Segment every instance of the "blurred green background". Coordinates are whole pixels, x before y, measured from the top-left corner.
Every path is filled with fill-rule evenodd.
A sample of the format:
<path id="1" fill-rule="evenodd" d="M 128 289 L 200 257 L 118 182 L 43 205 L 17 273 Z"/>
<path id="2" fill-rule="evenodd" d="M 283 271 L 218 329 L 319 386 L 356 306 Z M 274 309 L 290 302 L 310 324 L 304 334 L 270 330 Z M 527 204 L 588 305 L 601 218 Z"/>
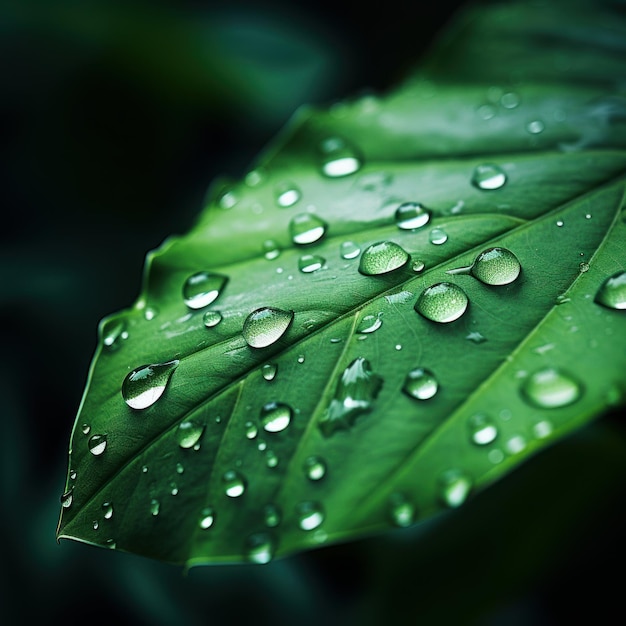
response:
<path id="1" fill-rule="evenodd" d="M 256 156 L 302 103 L 324 104 L 369 91 L 386 91 L 406 75 L 461 2 L 444 0 L 421 10 L 416 3 L 392 0 L 359 8 L 348 2 L 229 1 L 5 0 L 0 5 L 0 86 L 2 225 L 0 326 L 2 349 L 0 444 L 3 554 L 0 617 L 2 625 L 60 621 L 65 624 L 255 624 L 259 625 L 410 624 L 548 625 L 569 623 L 573 615 L 600 624 L 621 602 L 620 566 L 624 559 L 626 437 L 619 415 L 612 415 L 543 454 L 457 512 L 419 527 L 339 546 L 329 547 L 263 566 L 202 567 L 185 573 L 179 568 L 71 542 L 56 543 L 54 536 L 66 468 L 66 450 L 96 342 L 97 323 L 103 316 L 130 305 L 138 294 L 145 254 L 169 235 L 188 231 L 201 208 L 208 184 L 217 176 L 241 177 Z"/>

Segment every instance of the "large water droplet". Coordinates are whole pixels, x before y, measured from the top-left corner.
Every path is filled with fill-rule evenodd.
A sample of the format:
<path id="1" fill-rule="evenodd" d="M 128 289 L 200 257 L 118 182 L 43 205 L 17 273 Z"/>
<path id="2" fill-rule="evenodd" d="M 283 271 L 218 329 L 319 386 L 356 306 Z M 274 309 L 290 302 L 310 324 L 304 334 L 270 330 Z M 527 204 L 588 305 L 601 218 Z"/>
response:
<path id="1" fill-rule="evenodd" d="M 537 371 L 528 377 L 522 385 L 521 390 L 523 397 L 532 404 L 541 408 L 556 408 L 568 405 L 577 401 L 582 393 L 582 386 L 568 374 L 556 368 L 548 367 Z"/>
<path id="2" fill-rule="evenodd" d="M 626 271 L 619 271 L 605 280 L 599 289 L 595 297 L 595 302 L 611 309 L 623 310 L 626 309 Z"/>
<path id="3" fill-rule="evenodd" d="M 458 470 L 451 470 L 441 475 L 441 498 L 445 505 L 451 508 L 456 508 L 463 504 L 466 500 L 472 488 L 472 482 L 470 478 Z"/>
<path id="4" fill-rule="evenodd" d="M 324 522 L 324 512 L 320 503 L 313 501 L 302 501 L 296 507 L 296 514 L 299 527 L 303 530 L 309 531 L 319 527 Z"/>
<path id="5" fill-rule="evenodd" d="M 212 328 L 218 325 L 223 319 L 222 314 L 218 311 L 211 310 L 204 313 L 203 318 L 203 322 L 206 328 Z"/>
<path id="6" fill-rule="evenodd" d="M 299 258 L 298 265 L 299 270 L 304 273 L 311 273 L 316 271 L 322 268 L 325 262 L 325 259 L 318 255 L 304 255 Z"/>
<path id="7" fill-rule="evenodd" d="M 411 397 L 420 400 L 426 400 L 435 396 L 438 390 L 438 382 L 433 373 L 429 370 L 425 368 L 416 368 L 409 372 L 406 376 L 402 390 Z"/>
<path id="8" fill-rule="evenodd" d="M 370 363 L 362 357 L 357 357 L 344 371 L 338 383 L 333 397 L 327 410 L 318 423 L 320 428 L 325 436 L 330 436 L 338 429 L 349 429 L 354 423 L 358 416 L 371 410 L 373 403 L 379 392 L 383 382 L 383 378 L 372 372 Z"/>
<path id="9" fill-rule="evenodd" d="M 304 466 L 305 475 L 312 481 L 320 481 L 326 474 L 326 463 L 320 456 L 310 456 L 305 459 Z"/>
<path id="10" fill-rule="evenodd" d="M 261 410 L 260 420 L 265 431 L 274 433 L 283 431 L 289 424 L 291 420 L 293 412 L 289 405 L 279 402 L 271 402 L 264 405 Z"/>
<path id="11" fill-rule="evenodd" d="M 324 175 L 333 178 L 346 176 L 357 172 L 361 166 L 361 160 L 359 156 L 351 146 L 344 140 L 338 137 L 332 137 L 321 142 L 320 147 L 322 158 L 321 168 Z"/>
<path id="12" fill-rule="evenodd" d="M 220 274 L 206 271 L 202 271 L 192 275 L 185 282 L 183 288 L 183 296 L 185 304 L 190 308 L 195 310 L 206 307 L 217 299 L 228 280 L 228 277 Z"/>
<path id="13" fill-rule="evenodd" d="M 499 166 L 492 164 L 484 164 L 476 166 L 471 181 L 473 185 L 482 190 L 493 190 L 502 188 L 505 184 L 507 179 L 504 171 Z"/>
<path id="14" fill-rule="evenodd" d="M 267 381 L 272 381 L 275 377 L 277 373 L 278 366 L 274 363 L 265 363 L 261 369 L 263 378 Z"/>
<path id="15" fill-rule="evenodd" d="M 456 320 L 464 314 L 469 304 L 469 299 L 463 290 L 459 287 L 451 283 L 443 282 L 431 286 L 425 289 L 419 297 L 414 307 L 416 311 L 429 320 L 441 323 L 448 323 Z"/>
<path id="16" fill-rule="evenodd" d="M 291 220 L 289 226 L 290 235 L 294 243 L 300 245 L 307 245 L 317 242 L 322 239 L 326 232 L 328 226 L 325 221 L 313 214 L 309 213 L 303 213 L 294 216 Z"/>
<path id="17" fill-rule="evenodd" d="M 428 223 L 432 213 L 422 205 L 414 202 L 407 202 L 399 205 L 395 212 L 395 220 L 398 227 L 405 230 L 412 230 L 422 227 Z"/>
<path id="18" fill-rule="evenodd" d="M 99 456 L 103 454 L 107 446 L 107 434 L 94 434 L 89 438 L 88 443 L 88 448 L 92 455 Z"/>
<path id="19" fill-rule="evenodd" d="M 301 197 L 301 191 L 293 182 L 286 182 L 276 186 L 275 197 L 277 205 L 282 208 L 289 208 L 298 202 Z"/>
<path id="20" fill-rule="evenodd" d="M 197 445 L 201 438 L 205 428 L 205 424 L 192 420 L 185 420 L 179 424 L 176 433 L 176 439 L 180 447 L 184 449 L 190 449 Z"/>
<path id="21" fill-rule="evenodd" d="M 263 515 L 266 526 L 271 527 L 276 527 L 280 524 L 282 516 L 281 511 L 275 504 L 270 503 L 265 505 L 263 509 Z"/>
<path id="22" fill-rule="evenodd" d="M 258 532 L 248 536 L 245 542 L 244 553 L 249 562 L 260 564 L 265 564 L 271 561 L 274 555 L 275 547 L 273 537 L 268 533 Z"/>
<path id="23" fill-rule="evenodd" d="M 126 322 L 122 319 L 116 318 L 107 319 L 102 325 L 101 330 L 102 341 L 104 349 L 111 352 L 117 350 L 121 345 L 124 339 L 128 337 Z"/>
<path id="24" fill-rule="evenodd" d="M 359 246 L 355 243 L 351 241 L 345 241 L 340 244 L 340 254 L 343 259 L 349 260 L 358 257 L 361 251 Z"/>
<path id="25" fill-rule="evenodd" d="M 363 317 L 358 324 L 356 328 L 356 332 L 362 334 L 369 334 L 374 332 L 380 328 L 382 325 L 381 313 L 377 315 L 369 314 Z"/>
<path id="26" fill-rule="evenodd" d="M 521 270 L 521 265 L 515 254 L 506 248 L 494 247 L 482 251 L 476 258 L 471 266 L 458 268 L 446 272 L 450 274 L 470 274 L 482 282 L 489 285 L 504 285 L 509 284 L 516 280 L 520 274 Z"/>
<path id="27" fill-rule="evenodd" d="M 208 529 L 212 527 L 215 521 L 215 512 L 213 507 L 207 506 L 201 510 L 199 519 L 198 524 L 200 528 L 204 530 Z"/>
<path id="28" fill-rule="evenodd" d="M 468 421 L 468 425 L 470 433 L 470 438 L 473 443 L 477 445 L 486 445 L 493 442 L 496 438 L 498 433 L 496 426 L 490 418 L 484 414 L 480 413 L 471 416 Z"/>
<path id="29" fill-rule="evenodd" d="M 413 524 L 415 520 L 415 507 L 402 493 L 395 493 L 390 496 L 390 514 L 392 522 L 399 527 L 407 527 Z"/>
<path id="30" fill-rule="evenodd" d="M 409 260 L 409 254 L 402 247 L 395 243 L 390 241 L 383 241 L 370 245 L 362 254 L 360 260 L 358 271 L 362 274 L 367 276 L 384 274 L 398 269 L 406 265 Z"/>
<path id="31" fill-rule="evenodd" d="M 127 405 L 132 408 L 138 410 L 146 409 L 154 404 L 163 394 L 173 373 L 179 364 L 179 360 L 173 360 L 165 363 L 144 365 L 131 371 L 125 378 L 122 385 L 122 395 Z"/>
<path id="32" fill-rule="evenodd" d="M 243 324 L 242 334 L 248 345 L 254 348 L 264 348 L 274 343 L 283 336 L 291 324 L 294 318 L 294 312 L 270 307 L 262 307 L 249 314 Z"/>
<path id="33" fill-rule="evenodd" d="M 235 470 L 229 470 L 223 474 L 222 479 L 225 494 L 229 497 L 234 498 L 242 496 L 246 489 L 246 480 L 242 474 Z"/>

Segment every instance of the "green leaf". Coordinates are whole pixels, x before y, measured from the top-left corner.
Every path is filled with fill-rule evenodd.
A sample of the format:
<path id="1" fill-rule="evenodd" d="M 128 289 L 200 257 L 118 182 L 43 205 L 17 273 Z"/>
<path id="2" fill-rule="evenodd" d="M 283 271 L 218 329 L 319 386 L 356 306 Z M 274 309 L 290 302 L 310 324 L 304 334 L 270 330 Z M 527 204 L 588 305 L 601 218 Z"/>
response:
<path id="1" fill-rule="evenodd" d="M 610 9 L 577 3 L 565 22 L 554 21 L 553 9 L 521 3 L 513 7 L 485 6 L 460 17 L 413 78 L 388 96 L 363 98 L 321 110 L 303 109 L 239 183 L 215 182 L 196 228 L 148 255 L 142 294 L 133 307 L 101 322 L 100 340 L 74 430 L 58 535 L 187 565 L 248 560 L 259 562 L 309 548 L 412 524 L 457 506 L 551 443 L 624 400 L 626 356 L 623 274 L 626 270 L 626 221 L 624 217 L 626 105 L 616 85 L 624 24 Z M 452 285 L 432 307 L 423 305 L 439 283 Z M 405 207 L 414 225 L 396 223 L 396 211 L 407 202 L 421 205 Z M 590 36 L 576 26 L 591 16 L 602 23 Z M 611 278 L 612 300 L 598 296 Z"/>

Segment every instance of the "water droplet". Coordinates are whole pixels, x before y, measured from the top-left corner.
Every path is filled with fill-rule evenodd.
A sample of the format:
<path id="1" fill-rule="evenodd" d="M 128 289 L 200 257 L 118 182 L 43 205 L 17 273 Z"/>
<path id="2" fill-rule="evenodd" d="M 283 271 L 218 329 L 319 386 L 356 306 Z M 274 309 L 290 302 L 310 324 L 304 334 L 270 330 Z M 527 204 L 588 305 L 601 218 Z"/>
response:
<path id="1" fill-rule="evenodd" d="M 77 474 L 76 470 L 71 470 L 69 474 L 69 478 L 72 480 L 76 480 Z"/>
<path id="2" fill-rule="evenodd" d="M 579 271 L 580 273 L 584 273 L 588 272 L 590 267 L 589 263 L 585 262 L 581 262 L 579 265 Z"/>
<path id="3" fill-rule="evenodd" d="M 132 408 L 138 410 L 146 409 L 154 404 L 163 394 L 173 373 L 179 364 L 179 360 L 173 360 L 165 363 L 144 365 L 131 371 L 125 378 L 122 385 L 122 395 L 127 405 Z"/>
<path id="4" fill-rule="evenodd" d="M 343 259 L 349 260 L 358 257 L 361 251 L 359 246 L 355 243 L 351 241 L 345 241 L 340 244 L 340 254 Z"/>
<path id="5" fill-rule="evenodd" d="M 221 274 L 205 271 L 201 271 L 189 277 L 185 282 L 183 288 L 183 296 L 185 304 L 190 308 L 196 310 L 207 306 L 216 300 L 228 281 L 228 277 Z"/>
<path id="6" fill-rule="evenodd" d="M 556 222 L 556 226 L 559 227 L 563 227 L 564 223 L 563 220 L 557 220 Z"/>
<path id="7" fill-rule="evenodd" d="M 520 103 L 520 99 L 519 95 L 513 92 L 508 92 L 501 95 L 500 102 L 503 107 L 509 109 L 513 109 L 517 107 Z"/>
<path id="8" fill-rule="evenodd" d="M 383 378 L 372 372 L 370 363 L 362 357 L 357 357 L 344 371 L 338 383 L 333 397 L 325 413 L 318 423 L 324 436 L 330 436 L 338 429 L 349 429 L 354 423 L 357 417 L 371 410 L 373 403 L 379 392 L 383 382 Z"/>
<path id="9" fill-rule="evenodd" d="M 305 361 L 305 357 L 304 355 L 300 355 L 297 357 L 297 361 L 299 364 L 303 364 Z"/>
<path id="10" fill-rule="evenodd" d="M 111 352 L 117 350 L 121 345 L 122 341 L 128 337 L 126 322 L 122 319 L 111 318 L 103 322 L 101 329 L 101 336 L 104 349 Z"/>
<path id="11" fill-rule="evenodd" d="M 319 527 L 324 522 L 324 512 L 320 503 L 312 501 L 302 501 L 296 507 L 296 514 L 299 526 L 302 530 L 309 531 Z"/>
<path id="12" fill-rule="evenodd" d="M 251 187 L 255 187 L 262 183 L 265 177 L 265 172 L 261 169 L 254 169 L 246 174 L 245 179 L 246 184 Z"/>
<path id="13" fill-rule="evenodd" d="M 307 245 L 317 242 L 323 238 L 327 231 L 328 225 L 325 221 L 313 214 L 309 213 L 304 213 L 293 216 L 289 224 L 290 235 L 294 243 L 300 245 Z"/>
<path id="14" fill-rule="evenodd" d="M 215 521 L 215 512 L 213 508 L 208 506 L 201 510 L 199 519 L 198 524 L 200 528 L 204 530 L 208 529 L 212 527 Z"/>
<path id="15" fill-rule="evenodd" d="M 115 549 L 117 546 L 116 542 L 111 538 L 110 538 L 105 541 L 105 546 L 110 549 Z"/>
<path id="16" fill-rule="evenodd" d="M 263 242 L 262 250 L 264 257 L 268 260 L 273 260 L 279 257 L 281 253 L 280 247 L 278 245 L 274 240 L 269 239 Z"/>
<path id="17" fill-rule="evenodd" d="M 359 323 L 356 328 L 356 332 L 362 334 L 369 334 L 374 332 L 380 328 L 382 325 L 381 313 L 377 315 L 369 314 L 364 316 Z"/>
<path id="18" fill-rule="evenodd" d="M 415 516 L 416 512 L 413 504 L 407 500 L 406 496 L 399 493 L 395 493 L 390 496 L 390 513 L 393 524 L 399 527 L 405 528 L 411 525 L 415 522 Z"/>
<path id="19" fill-rule="evenodd" d="M 192 448 L 199 443 L 205 428 L 205 424 L 192 420 L 185 420 L 179 424 L 176 433 L 176 439 L 180 447 L 184 449 L 188 449 Z"/>
<path id="20" fill-rule="evenodd" d="M 481 252 L 476 258 L 471 266 L 456 268 L 446 272 L 450 274 L 470 274 L 485 284 L 492 285 L 504 285 L 509 284 L 517 279 L 521 271 L 521 265 L 515 254 L 506 248 L 496 247 L 492 247 Z"/>
<path id="21" fill-rule="evenodd" d="M 141 469 L 142 473 L 147 473 L 148 471 L 148 467 L 147 465 L 143 465 Z"/>
<path id="22" fill-rule="evenodd" d="M 429 320 L 441 323 L 448 323 L 456 320 L 464 314 L 469 304 L 469 299 L 463 290 L 459 287 L 451 283 L 443 282 L 438 283 L 426 288 L 418 298 L 414 307 L 417 312 Z"/>
<path id="23" fill-rule="evenodd" d="M 172 481 L 170 484 L 170 493 L 173 497 L 174 496 L 178 495 L 179 491 L 178 487 L 176 483 Z"/>
<path id="24" fill-rule="evenodd" d="M 237 203 L 238 199 L 233 190 L 226 190 L 221 193 L 218 202 L 220 208 L 225 209 L 230 209 L 234 207 Z"/>
<path id="25" fill-rule="evenodd" d="M 333 137 L 325 140 L 319 145 L 322 153 L 322 160 L 321 167 L 323 174 L 329 177 L 334 178 L 346 176 L 357 172 L 361 166 L 361 160 L 352 147 L 347 144 L 344 140 L 338 137 Z"/>
<path id="26" fill-rule="evenodd" d="M 529 122 L 526 127 L 527 131 L 531 134 L 538 134 L 544 131 L 545 125 L 541 120 L 534 120 Z"/>
<path id="27" fill-rule="evenodd" d="M 305 459 L 304 466 L 305 475 L 312 481 L 317 481 L 322 479 L 326 473 L 326 463 L 320 456 L 310 456 Z"/>
<path id="28" fill-rule="evenodd" d="M 99 456 L 103 454 L 107 446 L 107 434 L 94 434 L 89 438 L 88 443 L 88 448 L 92 455 Z"/>
<path id="29" fill-rule="evenodd" d="M 484 164 L 476 166 L 471 181 L 474 186 L 482 190 L 493 190 L 502 188 L 505 184 L 507 179 L 505 172 L 499 166 L 492 164 Z"/>
<path id="30" fill-rule="evenodd" d="M 114 511 L 111 502 L 108 502 L 108 501 L 103 503 L 101 507 L 103 512 L 104 518 L 108 520 L 112 518 L 113 517 L 113 513 Z"/>
<path id="31" fill-rule="evenodd" d="M 495 116 L 496 112 L 495 108 L 491 105 L 487 104 L 483 104 L 477 109 L 477 113 L 480 118 L 484 120 L 488 120 L 493 118 Z"/>
<path id="32" fill-rule="evenodd" d="M 481 413 L 470 416 L 468 423 L 470 434 L 470 438 L 473 443 L 477 445 L 486 445 L 492 443 L 496 438 L 498 434 L 497 427 L 489 417 Z"/>
<path id="33" fill-rule="evenodd" d="M 271 450 L 267 450 L 265 455 L 265 459 L 266 465 L 269 468 L 273 468 L 277 466 L 279 462 L 278 456 L 277 456 L 275 452 Z"/>
<path id="34" fill-rule="evenodd" d="M 248 420 L 245 424 L 245 432 L 246 438 L 251 439 L 249 440 L 255 439 L 258 433 L 258 429 L 257 425 L 253 422 Z"/>
<path id="35" fill-rule="evenodd" d="M 417 260 L 412 263 L 411 269 L 416 273 L 422 272 L 425 268 L 425 264 L 422 260 Z"/>
<path id="36" fill-rule="evenodd" d="M 438 390 L 438 382 L 433 374 L 430 370 L 423 368 L 416 368 L 409 372 L 406 376 L 402 390 L 412 398 L 420 400 L 426 400 L 435 396 Z"/>
<path id="37" fill-rule="evenodd" d="M 183 463 L 178 462 L 176 465 L 176 472 L 179 474 L 183 474 L 184 472 L 184 466 L 181 464 Z"/>
<path id="38" fill-rule="evenodd" d="M 448 236 L 443 229 L 439 228 L 433 228 L 430 232 L 429 236 L 429 240 L 431 244 L 437 245 L 441 245 L 447 242 Z"/>
<path id="39" fill-rule="evenodd" d="M 99 524 L 98 520 L 93 520 L 92 525 L 93 529 L 96 530 L 99 528 Z"/>
<path id="40" fill-rule="evenodd" d="M 151 515 L 157 517 L 160 511 L 160 504 L 158 500 L 153 498 L 150 502 L 150 511 Z"/>
<path id="41" fill-rule="evenodd" d="M 234 498 L 242 496 L 246 489 L 246 481 L 243 475 L 235 470 L 229 470 L 223 474 L 222 479 L 224 486 L 225 494 L 229 497 Z"/>
<path id="42" fill-rule="evenodd" d="M 405 230 L 412 230 L 422 227 L 428 223 L 432 213 L 422 205 L 414 202 L 407 202 L 399 205 L 395 212 L 395 220 L 398 227 Z"/>
<path id="43" fill-rule="evenodd" d="M 311 273 L 321 269 L 325 262 L 325 259 L 318 255 L 304 255 L 299 258 L 298 265 L 300 271 L 304 273 Z"/>
<path id="44" fill-rule="evenodd" d="M 537 439 L 543 439 L 548 437 L 552 434 L 553 430 L 553 426 L 551 422 L 547 420 L 540 420 L 534 424 L 532 428 L 533 434 Z"/>
<path id="45" fill-rule="evenodd" d="M 504 459 L 504 454 L 500 449 L 495 448 L 490 450 L 489 451 L 487 457 L 489 461 L 495 465 L 501 463 Z"/>
<path id="46" fill-rule="evenodd" d="M 86 423 L 82 425 L 81 430 L 84 435 L 88 435 L 91 429 L 91 427 L 87 424 Z"/>
<path id="47" fill-rule="evenodd" d="M 264 519 L 266 526 L 271 527 L 276 527 L 280 524 L 282 516 L 279 507 L 271 503 L 264 506 L 263 513 Z"/>
<path id="48" fill-rule="evenodd" d="M 301 191 L 293 182 L 285 182 L 278 185 L 275 189 L 275 197 L 277 205 L 282 208 L 288 208 L 296 204 L 301 199 Z"/>
<path id="49" fill-rule="evenodd" d="M 505 445 L 506 450 L 511 454 L 517 454 L 523 451 L 526 447 L 526 441 L 524 437 L 520 435 L 515 435 L 508 439 Z"/>
<path id="50" fill-rule="evenodd" d="M 249 535 L 245 540 L 244 551 L 247 561 L 258 564 L 266 564 L 270 562 L 274 555 L 275 549 L 274 538 L 268 533 L 259 532 Z"/>
<path id="51" fill-rule="evenodd" d="M 218 325 L 223 319 L 222 314 L 218 311 L 206 311 L 203 316 L 203 322 L 206 328 L 212 328 Z"/>
<path id="52" fill-rule="evenodd" d="M 472 488 L 472 482 L 470 478 L 457 470 L 451 470 L 442 474 L 441 481 L 441 497 L 445 505 L 451 508 L 456 508 L 462 505 L 466 500 Z"/>
<path id="53" fill-rule="evenodd" d="M 599 289 L 595 297 L 595 302 L 610 309 L 622 310 L 626 309 L 626 271 L 619 271 L 605 280 Z"/>
<path id="54" fill-rule="evenodd" d="M 262 307 L 249 314 L 244 322 L 242 332 L 244 338 L 248 345 L 254 348 L 263 348 L 273 344 L 283 336 L 291 324 L 294 318 L 294 312 L 270 307 Z"/>
<path id="55" fill-rule="evenodd" d="M 572 404 L 578 400 L 582 392 L 582 386 L 568 374 L 556 368 L 549 367 L 540 370 L 528 377 L 522 385 L 521 391 L 524 398 L 533 405 L 542 408 L 556 408 Z"/>
<path id="56" fill-rule="evenodd" d="M 268 363 L 263 365 L 261 369 L 263 378 L 267 381 L 273 381 L 277 373 L 278 366 L 274 363 Z"/>
<path id="57" fill-rule="evenodd" d="M 151 321 L 157 317 L 159 313 L 159 311 L 157 307 L 152 306 L 148 306 L 147 308 L 146 306 L 143 312 L 143 315 L 146 321 Z"/>
<path id="58" fill-rule="evenodd" d="M 73 502 L 73 487 L 64 493 L 63 493 L 60 499 L 62 507 L 66 509 L 70 508 Z"/>
<path id="59" fill-rule="evenodd" d="M 358 271 L 362 274 L 367 276 L 384 274 L 398 269 L 406 265 L 409 260 L 409 254 L 402 247 L 395 243 L 390 241 L 383 241 L 370 245 L 362 254 L 360 260 Z"/>
<path id="60" fill-rule="evenodd" d="M 479 332 L 477 331 L 471 331 L 465 338 L 470 341 L 477 344 L 483 343 L 488 340 Z"/>
<path id="61" fill-rule="evenodd" d="M 279 402 L 271 402 L 264 405 L 261 410 L 260 418 L 263 429 L 267 432 L 275 433 L 283 431 L 290 423 L 293 413 L 291 407 L 286 404 Z"/>

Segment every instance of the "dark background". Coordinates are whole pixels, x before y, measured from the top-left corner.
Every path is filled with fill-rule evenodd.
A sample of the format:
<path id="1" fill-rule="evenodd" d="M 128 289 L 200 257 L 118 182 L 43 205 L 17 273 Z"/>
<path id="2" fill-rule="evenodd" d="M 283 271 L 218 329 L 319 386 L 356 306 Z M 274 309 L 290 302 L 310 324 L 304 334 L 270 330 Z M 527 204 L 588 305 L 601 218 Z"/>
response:
<path id="1" fill-rule="evenodd" d="M 6 0 L 0 4 L 0 173 L 2 212 L 0 263 L 1 416 L 0 421 L 2 584 L 0 588 L 0 623 L 181 624 L 411 624 L 548 625 L 568 623 L 573 615 L 601 622 L 623 593 L 610 569 L 623 563 L 625 439 L 619 416 L 613 415 L 547 451 L 456 513 L 418 528 L 315 551 L 263 566 L 202 567 L 185 574 L 179 568 L 54 538 L 66 468 L 66 450 L 95 346 L 98 320 L 132 303 L 138 295 L 145 254 L 170 235 L 187 232 L 200 210 L 208 184 L 217 176 L 240 176 L 301 103 L 325 104 L 364 92 L 388 90 L 406 74 L 461 3 L 441 0 L 424 9 L 417 3 L 393 1 L 357 7 L 347 2 L 267 2 Z"/>

